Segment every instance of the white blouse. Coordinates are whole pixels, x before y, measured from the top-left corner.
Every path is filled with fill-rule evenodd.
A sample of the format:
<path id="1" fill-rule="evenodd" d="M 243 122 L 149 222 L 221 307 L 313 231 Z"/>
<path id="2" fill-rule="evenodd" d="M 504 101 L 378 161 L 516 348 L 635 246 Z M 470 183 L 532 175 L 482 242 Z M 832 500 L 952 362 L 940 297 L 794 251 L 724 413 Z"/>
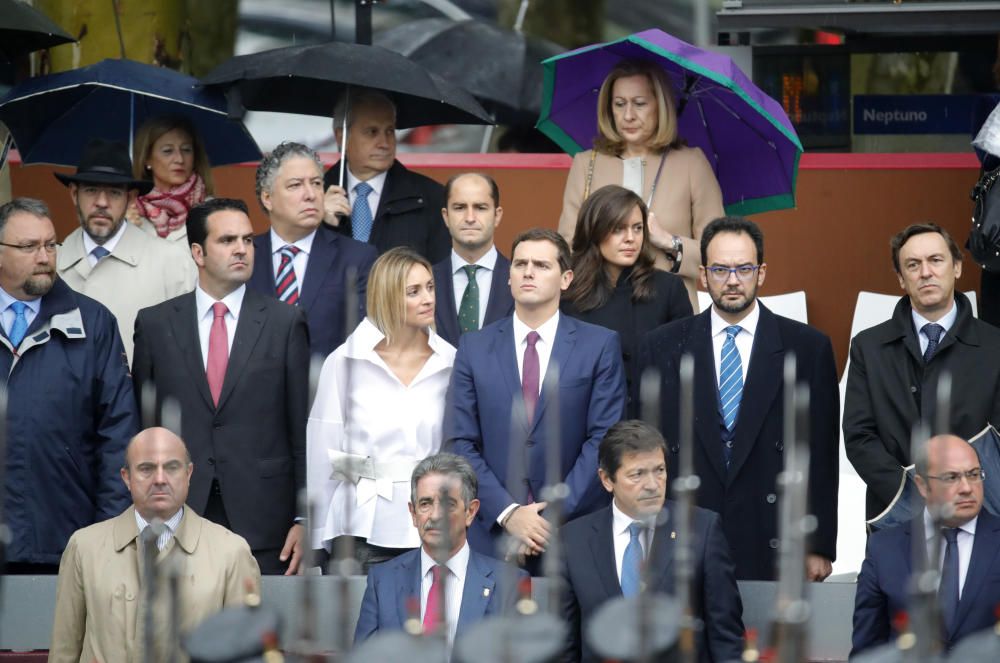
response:
<path id="1" fill-rule="evenodd" d="M 374 349 L 385 337 L 366 317 L 348 339 L 325 360 L 307 427 L 307 489 L 313 507 L 312 544 L 330 549 L 332 538 L 343 535 L 362 537 L 375 546 L 398 548 L 417 548 L 421 543 L 412 522 L 407 507 L 410 494 L 410 475 L 417 462 L 440 450 L 446 393 L 456 350 L 429 328 L 427 332 L 432 353 L 410 385 L 403 385 Z"/>

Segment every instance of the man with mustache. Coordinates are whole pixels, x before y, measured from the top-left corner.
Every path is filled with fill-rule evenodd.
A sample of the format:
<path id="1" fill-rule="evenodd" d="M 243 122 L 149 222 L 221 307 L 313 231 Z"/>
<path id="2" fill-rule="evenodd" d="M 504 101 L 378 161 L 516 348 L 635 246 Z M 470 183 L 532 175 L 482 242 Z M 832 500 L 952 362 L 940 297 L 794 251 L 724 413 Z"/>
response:
<path id="1" fill-rule="evenodd" d="M 877 645 L 895 641 L 897 616 L 907 610 L 911 597 L 910 577 L 913 569 L 914 536 L 926 542 L 927 559 L 936 561 L 941 574 L 938 591 L 942 621 L 939 637 L 947 651 L 964 637 L 994 627 L 1000 592 L 996 579 L 1000 569 L 1000 519 L 983 509 L 985 473 L 975 448 L 963 439 L 953 435 L 939 435 L 928 441 L 926 462 L 918 463 L 916 484 L 927 505 L 920 514 L 899 526 L 875 532 L 868 540 L 866 555 L 858 580 L 853 621 L 852 656 Z M 934 537 L 934 528 L 940 528 L 941 537 Z"/>
<path id="2" fill-rule="evenodd" d="M 509 567 L 501 562 L 471 550 L 466 539 L 466 533 L 479 508 L 477 476 L 470 464 L 460 456 L 442 452 L 422 460 L 412 472 L 409 510 L 422 542 L 420 547 L 370 569 L 354 640 L 357 644 L 383 630 L 401 630 L 409 619 L 419 620 L 425 633 L 439 632 L 442 628 L 450 646 L 467 629 L 483 618 L 512 612 L 517 595 L 516 588 L 505 585 L 510 579 L 527 577 L 527 573 Z"/>
<path id="3" fill-rule="evenodd" d="M 662 381 L 660 420 L 670 447 L 669 465 L 678 466 L 680 367 L 682 355 L 691 354 L 694 360 L 694 465 L 701 482 L 696 498 L 698 505 L 718 512 L 733 555 L 738 579 L 770 580 L 775 577 L 778 546 L 778 475 L 783 471 L 785 447 L 793 443 L 784 436 L 784 367 L 786 355 L 796 358 L 796 382 L 809 386 L 809 510 L 817 519 L 817 528 L 807 540 L 807 579 L 820 582 L 831 573 L 836 550 L 837 520 L 839 394 L 832 346 L 828 337 L 812 327 L 773 313 L 757 300 L 757 290 L 765 281 L 764 238 L 757 224 L 742 217 L 723 217 L 708 224 L 701 237 L 701 283 L 710 293 L 714 305 L 699 315 L 669 323 L 649 333 L 640 348 L 640 367 L 658 370 Z"/>
<path id="4" fill-rule="evenodd" d="M 911 465 L 910 442 L 912 429 L 920 420 L 937 429 L 937 382 L 947 372 L 952 378 L 952 397 L 949 407 L 949 418 L 941 432 L 950 432 L 970 440 L 989 423 L 1000 424 L 1000 330 L 975 318 L 968 298 L 954 287 L 962 272 L 962 253 L 948 232 L 931 222 L 911 225 L 893 237 L 890 244 L 893 266 L 904 296 L 899 300 L 890 320 L 859 333 L 852 341 L 844 410 L 843 431 L 847 456 L 867 486 L 867 518 L 878 516 L 893 500 L 904 480 L 904 467 Z"/>
<path id="5" fill-rule="evenodd" d="M 185 503 L 194 466 L 182 440 L 165 428 L 150 428 L 139 433 L 129 443 L 119 475 L 131 494 L 132 504 L 115 518 L 77 531 L 69 541 L 60 566 L 49 661 L 58 662 L 143 660 L 144 633 L 142 597 L 145 590 L 142 563 L 144 542 L 139 538 L 155 519 L 162 521 L 165 529 L 155 540 L 159 578 L 157 595 L 161 597 L 154 609 L 156 630 L 153 636 L 155 652 L 150 660 L 166 660 L 178 644 L 167 641 L 169 620 L 167 575 L 173 567 L 182 579 L 178 587 L 179 630 L 182 635 L 224 607 L 242 605 L 248 591 L 256 591 L 260 583 L 259 571 L 245 539 L 200 517 Z"/>
<path id="6" fill-rule="evenodd" d="M 72 290 L 56 276 L 57 239 L 48 208 L 41 201 L 18 197 L 0 208 L 0 372 L 6 391 L 6 463 L 4 517 L 12 535 L 6 549 L 6 573 L 54 573 L 69 536 L 79 528 L 114 516 L 127 506 L 127 493 L 117 475 L 128 439 L 138 430 L 139 422 L 125 355 L 114 316 L 101 304 Z"/>
<path id="7" fill-rule="evenodd" d="M 116 317 L 126 352 L 131 360 L 133 325 L 138 310 L 192 290 L 197 272 L 189 253 L 171 242 L 164 242 L 125 222 L 125 211 L 138 195 L 148 192 L 153 183 L 133 179 L 131 161 L 124 143 L 93 138 L 86 146 L 75 174 L 54 174 L 69 189 L 81 226 L 66 237 L 58 254 L 57 269 L 61 278 L 74 289 L 103 303 Z"/>
<path id="8" fill-rule="evenodd" d="M 610 428 L 599 446 L 598 473 L 604 489 L 613 496 L 612 505 L 568 523 L 563 529 L 563 615 L 569 626 L 565 661 L 599 661 L 582 637 L 589 619 L 607 601 L 620 596 L 633 597 L 640 591 L 642 566 L 646 568 L 645 585 L 651 592 L 675 594 L 675 583 L 677 503 L 665 500 L 668 471 L 665 439 L 655 428 L 639 420 L 623 420 Z M 693 568 L 692 615 L 704 625 L 694 638 L 699 661 L 733 661 L 741 659 L 743 645 L 742 605 L 726 540 L 717 514 L 697 507 L 693 508 L 689 542 Z"/>
<path id="9" fill-rule="evenodd" d="M 133 375 L 138 395 L 148 386 L 155 389 L 157 407 L 154 416 L 158 424 L 167 418 L 160 406 L 167 400 L 181 405 L 181 431 L 195 464 L 203 469 L 193 476 L 188 503 L 195 512 L 240 534 L 248 541 L 263 574 L 296 574 L 301 560 L 303 528 L 298 522 L 297 497 L 305 485 L 305 430 L 308 402 L 309 344 L 304 311 L 247 288 L 254 264 L 253 228 L 243 201 L 216 197 L 190 209 L 186 222 L 187 238 L 200 275 L 195 291 L 140 311 L 136 319 Z"/>

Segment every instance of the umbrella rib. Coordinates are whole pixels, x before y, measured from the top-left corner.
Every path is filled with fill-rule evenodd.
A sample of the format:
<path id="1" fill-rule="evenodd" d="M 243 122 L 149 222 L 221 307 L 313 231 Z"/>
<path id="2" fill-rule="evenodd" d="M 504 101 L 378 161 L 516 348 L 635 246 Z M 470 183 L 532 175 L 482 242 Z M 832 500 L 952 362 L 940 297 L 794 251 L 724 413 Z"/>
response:
<path id="1" fill-rule="evenodd" d="M 181 100 L 171 97 L 133 89 L 122 86 L 99 82 L 84 82 L 38 91 L 6 101 L 3 105 L 4 106 L 26 100 L 36 96 L 50 94 L 55 92 L 83 87 L 99 87 L 118 90 L 132 94 L 139 94 L 146 97 L 163 100 L 196 108 L 221 115 L 227 115 L 226 111 L 221 111 L 217 109 L 202 105 Z"/>

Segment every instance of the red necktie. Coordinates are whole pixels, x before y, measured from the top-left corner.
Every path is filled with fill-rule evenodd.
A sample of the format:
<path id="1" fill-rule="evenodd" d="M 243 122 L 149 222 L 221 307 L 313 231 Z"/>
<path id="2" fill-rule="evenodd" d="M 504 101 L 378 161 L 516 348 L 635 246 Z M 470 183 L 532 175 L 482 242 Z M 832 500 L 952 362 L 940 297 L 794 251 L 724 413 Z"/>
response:
<path id="1" fill-rule="evenodd" d="M 292 305 L 297 303 L 299 296 L 299 292 L 296 275 L 293 265 L 293 260 L 301 250 L 297 247 L 293 245 L 286 245 L 280 249 L 280 261 L 276 278 L 276 294 L 278 299 Z"/>
<path id="2" fill-rule="evenodd" d="M 207 379 L 214 404 L 218 406 L 226 371 L 228 360 L 228 334 L 224 316 L 229 310 L 223 302 L 215 302 L 212 307 L 214 316 L 209 336 L 208 353 L 206 368 Z"/>
<path id="3" fill-rule="evenodd" d="M 424 634 L 434 634 L 443 620 L 443 602 L 442 592 L 444 583 L 443 578 L 446 568 L 438 563 L 432 569 L 432 582 L 427 599 L 423 622 L 423 628 Z"/>
<path id="4" fill-rule="evenodd" d="M 540 337 L 536 331 L 531 331 L 527 336 L 527 346 L 524 352 L 522 370 L 522 391 L 527 419 L 529 427 L 534 420 L 534 415 L 539 395 L 539 384 L 540 374 L 539 360 L 536 345 Z"/>

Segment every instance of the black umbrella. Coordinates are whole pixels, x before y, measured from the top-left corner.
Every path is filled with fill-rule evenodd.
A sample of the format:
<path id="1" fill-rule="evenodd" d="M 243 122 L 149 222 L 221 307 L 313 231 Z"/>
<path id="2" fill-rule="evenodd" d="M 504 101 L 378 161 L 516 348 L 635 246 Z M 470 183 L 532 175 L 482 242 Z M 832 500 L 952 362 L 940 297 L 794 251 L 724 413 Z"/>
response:
<path id="1" fill-rule="evenodd" d="M 38 50 L 66 43 L 77 41 L 41 12 L 27 4 L 14 0 L 0 0 L 0 59 L 11 61 L 18 56 Z"/>
<path id="2" fill-rule="evenodd" d="M 436 74 L 467 89 L 503 124 L 513 124 L 535 121 L 540 113 L 542 94 L 542 60 L 566 51 L 554 43 L 474 19 L 455 21 L 443 18 L 429 18 L 406 23 L 376 35 L 376 44 L 403 54 Z"/>
<path id="3" fill-rule="evenodd" d="M 380 47 L 340 42 L 329 42 L 324 44 L 287 47 L 232 58 L 217 67 L 201 80 L 206 86 L 224 86 L 233 112 L 243 109 L 329 116 L 337 99 L 351 86 L 373 88 L 386 93 L 397 106 L 397 128 L 405 128 L 434 124 L 492 124 L 492 119 L 469 93 L 433 74 L 423 67 L 399 54 Z"/>

